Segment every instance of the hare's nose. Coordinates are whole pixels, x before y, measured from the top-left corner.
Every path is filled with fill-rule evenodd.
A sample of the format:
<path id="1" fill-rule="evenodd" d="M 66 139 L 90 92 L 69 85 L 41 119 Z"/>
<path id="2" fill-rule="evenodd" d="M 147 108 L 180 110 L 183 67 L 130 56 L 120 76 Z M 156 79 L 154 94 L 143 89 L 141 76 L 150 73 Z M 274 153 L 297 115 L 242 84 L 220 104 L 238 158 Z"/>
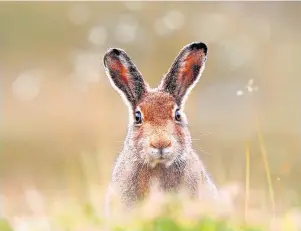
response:
<path id="1" fill-rule="evenodd" d="M 162 149 L 167 148 L 171 146 L 171 140 L 167 138 L 168 139 L 152 139 L 150 142 L 150 146 L 157 149 Z"/>

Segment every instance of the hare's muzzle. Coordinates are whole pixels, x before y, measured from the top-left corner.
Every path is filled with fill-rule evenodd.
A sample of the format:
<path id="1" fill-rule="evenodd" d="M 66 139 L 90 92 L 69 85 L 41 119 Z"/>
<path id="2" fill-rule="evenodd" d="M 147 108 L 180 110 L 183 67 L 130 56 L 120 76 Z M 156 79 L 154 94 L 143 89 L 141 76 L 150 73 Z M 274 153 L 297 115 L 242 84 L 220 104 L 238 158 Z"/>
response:
<path id="1" fill-rule="evenodd" d="M 151 147 L 159 150 L 162 150 L 166 148 L 171 147 L 171 141 L 168 136 L 164 134 L 164 135 L 162 134 L 160 135 L 153 135 L 150 140 L 150 143 L 149 143 Z"/>
<path id="2" fill-rule="evenodd" d="M 159 135 L 156 134 L 151 137 L 149 142 L 150 150 L 150 154 L 153 160 L 159 160 L 159 162 L 163 161 L 166 159 L 168 159 L 168 155 L 170 152 L 172 144 L 171 139 L 166 135 L 161 134 Z"/>

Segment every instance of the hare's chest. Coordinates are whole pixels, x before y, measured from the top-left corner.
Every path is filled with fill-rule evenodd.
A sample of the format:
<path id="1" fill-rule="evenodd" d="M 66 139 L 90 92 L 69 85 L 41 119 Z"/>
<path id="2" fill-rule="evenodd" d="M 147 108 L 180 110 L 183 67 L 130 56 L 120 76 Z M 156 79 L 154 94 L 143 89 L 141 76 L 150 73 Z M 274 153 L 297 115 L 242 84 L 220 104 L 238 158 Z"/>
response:
<path id="1" fill-rule="evenodd" d="M 172 168 L 168 168 L 159 166 L 154 169 L 153 170 L 151 175 L 150 173 L 150 179 L 149 183 L 151 188 L 157 188 L 161 191 L 169 191 L 178 189 L 181 185 L 183 181 L 183 173 L 177 169 Z"/>
<path id="2" fill-rule="evenodd" d="M 135 172 L 133 176 L 127 184 L 121 184 L 124 185 L 131 185 L 130 188 L 123 190 L 131 192 L 131 190 L 135 190 L 135 195 L 139 198 L 143 198 L 147 195 L 152 191 L 159 191 L 164 192 L 177 191 L 181 186 L 183 182 L 184 174 L 182 169 L 171 167 L 167 168 L 159 165 L 154 168 L 144 167 Z"/>

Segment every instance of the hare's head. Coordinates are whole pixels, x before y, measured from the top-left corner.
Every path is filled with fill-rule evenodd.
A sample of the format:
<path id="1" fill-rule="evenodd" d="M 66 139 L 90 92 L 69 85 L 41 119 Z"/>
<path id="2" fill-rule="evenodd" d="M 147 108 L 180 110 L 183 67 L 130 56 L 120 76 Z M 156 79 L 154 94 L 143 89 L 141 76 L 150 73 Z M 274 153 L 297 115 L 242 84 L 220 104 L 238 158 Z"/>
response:
<path id="1" fill-rule="evenodd" d="M 162 80 L 160 85 L 152 90 L 144 80 L 141 74 L 129 57 L 122 49 L 111 49 L 104 55 L 104 65 L 108 76 L 113 86 L 123 97 L 129 106 L 130 114 L 130 123 L 127 143 L 130 149 L 137 152 L 144 162 L 154 167 L 157 163 L 161 163 L 167 166 L 171 165 L 175 160 L 179 159 L 190 151 L 191 143 L 190 133 L 187 127 L 187 122 L 183 110 L 183 106 L 187 95 L 199 78 L 204 70 L 207 54 L 207 46 L 203 43 L 192 43 L 184 47 L 175 60 L 169 71 Z"/>

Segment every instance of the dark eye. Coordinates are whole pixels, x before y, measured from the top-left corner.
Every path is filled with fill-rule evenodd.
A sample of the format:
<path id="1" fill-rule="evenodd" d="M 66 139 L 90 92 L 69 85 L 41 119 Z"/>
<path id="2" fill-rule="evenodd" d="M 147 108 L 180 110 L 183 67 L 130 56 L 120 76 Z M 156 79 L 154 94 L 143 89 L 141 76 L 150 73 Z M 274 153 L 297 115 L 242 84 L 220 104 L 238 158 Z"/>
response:
<path id="1" fill-rule="evenodd" d="M 181 114 L 178 108 L 175 112 L 175 120 L 177 121 L 181 121 Z"/>
<path id="2" fill-rule="evenodd" d="M 140 111 L 136 111 L 135 114 L 135 123 L 137 124 L 141 124 L 142 122 L 142 116 Z"/>

